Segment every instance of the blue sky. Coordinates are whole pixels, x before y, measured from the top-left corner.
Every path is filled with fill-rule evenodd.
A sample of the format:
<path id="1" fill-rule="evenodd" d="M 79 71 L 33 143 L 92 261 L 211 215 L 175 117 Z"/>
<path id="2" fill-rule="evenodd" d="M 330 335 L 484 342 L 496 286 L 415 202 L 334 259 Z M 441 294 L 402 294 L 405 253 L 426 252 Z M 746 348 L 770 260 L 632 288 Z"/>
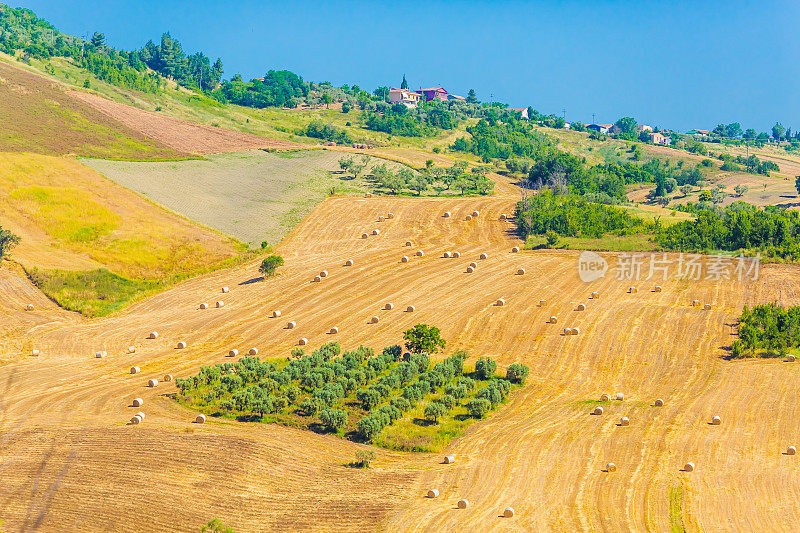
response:
<path id="1" fill-rule="evenodd" d="M 633 116 L 639 122 L 682 130 L 693 128 L 712 129 L 717 123 L 740 122 L 743 127 L 766 131 L 778 120 L 796 130 L 800 124 L 800 1 L 567 1 L 511 2 L 423 0 L 384 2 L 315 2 L 120 0 L 18 0 L 10 4 L 30 8 L 63 31 L 80 36 L 102 31 L 111 45 L 127 49 L 138 48 L 167 31 L 180 40 L 186 52 L 201 50 L 213 58 L 222 57 L 226 79 L 239 72 L 246 80 L 272 69 L 290 69 L 308 80 L 355 84 L 370 90 L 380 85 L 399 85 L 404 72 L 412 88 L 441 85 L 459 95 L 474 87 L 480 100 L 493 98 L 515 107 L 532 106 L 542 112 L 560 114 L 565 108 L 567 119 L 585 121 L 612 122 L 621 116 Z"/>

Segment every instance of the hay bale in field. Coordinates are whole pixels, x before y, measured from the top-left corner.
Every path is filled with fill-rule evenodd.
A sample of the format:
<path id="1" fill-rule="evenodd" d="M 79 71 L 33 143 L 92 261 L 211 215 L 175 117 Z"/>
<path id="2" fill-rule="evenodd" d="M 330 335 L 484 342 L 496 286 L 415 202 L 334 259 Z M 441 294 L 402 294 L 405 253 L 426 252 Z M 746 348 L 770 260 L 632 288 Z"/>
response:
<path id="1" fill-rule="evenodd" d="M 130 370 L 130 374 L 138 374 L 140 371 L 140 367 L 136 366 L 132 366 Z"/>
<path id="2" fill-rule="evenodd" d="M 700 301 L 695 299 L 694 301 L 693 299 L 691 306 L 694 307 L 698 307 L 700 305 Z"/>
<path id="3" fill-rule="evenodd" d="M 420 250 L 418 250 L 415 255 L 419 257 L 423 257 L 424 255 L 424 251 Z"/>
<path id="4" fill-rule="evenodd" d="M 457 252 L 453 252 L 452 257 L 455 258 L 460 258 L 460 252 L 456 251 Z"/>
<path id="5" fill-rule="evenodd" d="M 634 294 L 637 293 L 637 288 L 632 286 L 630 286 L 628 291 L 630 294 Z"/>
<path id="6" fill-rule="evenodd" d="M 186 342 L 182 341 L 181 341 L 176 344 L 177 349 L 182 349 L 186 348 L 187 344 Z"/>
<path id="7" fill-rule="evenodd" d="M 204 302 L 199 305 L 199 309 L 204 310 L 209 308 L 207 307 L 209 307 L 207 303 Z"/>
<path id="8" fill-rule="evenodd" d="M 29 304 L 26 306 L 26 310 L 29 311 L 33 311 L 34 309 L 34 308 L 33 304 Z"/>
<path id="9" fill-rule="evenodd" d="M 321 278 L 322 279 L 319 275 L 316 275 L 313 280 L 313 282 L 321 282 Z"/>
<path id="10" fill-rule="evenodd" d="M 376 236 L 380 234 L 380 230 L 376 228 L 372 231 L 372 235 Z"/>
<path id="11" fill-rule="evenodd" d="M 628 426 L 629 424 L 629 418 L 624 416 L 620 418 L 619 426 Z"/>
<path id="12" fill-rule="evenodd" d="M 407 247 L 409 247 L 413 246 L 413 245 L 412 241 L 406 241 L 404 245 Z"/>
<path id="13" fill-rule="evenodd" d="M 230 357 L 234 357 L 238 355 L 238 349 L 234 349 L 236 348 L 230 350 L 228 356 Z"/>
<path id="14" fill-rule="evenodd" d="M 158 338 L 158 332 L 154 331 L 149 334 L 148 339 L 154 339 Z"/>
<path id="15" fill-rule="evenodd" d="M 462 499 L 457 502 L 457 508 L 461 509 L 465 509 L 468 508 L 469 504 L 468 500 L 464 499 Z"/>
<path id="16" fill-rule="evenodd" d="M 502 298 L 501 298 L 497 300 L 495 305 L 498 306 L 504 306 L 505 304 L 505 300 Z"/>
<path id="17" fill-rule="evenodd" d="M 102 358 L 106 356 L 107 355 L 105 351 L 97 351 L 95 355 L 96 358 Z"/>
<path id="18" fill-rule="evenodd" d="M 172 382 L 174 379 L 173 375 L 169 374 L 165 374 L 164 378 L 163 379 L 164 382 Z"/>
<path id="19" fill-rule="evenodd" d="M 130 423 L 131 424 L 141 424 L 142 420 L 140 417 L 136 416 L 135 416 L 131 418 Z"/>
<path id="20" fill-rule="evenodd" d="M 272 318 L 277 318 L 281 316 L 281 314 L 282 314 L 280 310 L 274 310 L 272 313 Z"/>
<path id="21" fill-rule="evenodd" d="M 374 324 L 379 322 L 379 318 L 378 316 L 374 316 L 370 319 L 370 323 L 372 323 Z"/>
<path id="22" fill-rule="evenodd" d="M 385 221 L 385 217 L 381 215 L 382 216 L 379 216 L 378 220 L 379 222 L 383 222 Z"/>
<path id="23" fill-rule="evenodd" d="M 470 262 L 468 266 L 472 266 L 471 267 L 476 269 L 478 265 L 477 264 L 476 262 Z"/>
<path id="24" fill-rule="evenodd" d="M 217 308 L 222 308 L 224 306 L 224 302 L 222 301 L 217 301 L 215 305 L 216 305 Z"/>
<path id="25" fill-rule="evenodd" d="M 394 304 L 392 303 L 386 303 L 384 307 L 384 310 L 391 310 L 394 308 Z"/>
<path id="26" fill-rule="evenodd" d="M 693 472 L 695 468 L 695 466 L 693 462 L 689 462 L 685 464 L 683 470 L 687 472 Z"/>
<path id="27" fill-rule="evenodd" d="M 430 489 L 427 493 L 427 497 L 430 498 L 435 498 L 439 496 L 439 492 L 438 489 Z"/>
<path id="28" fill-rule="evenodd" d="M 143 404 L 143 400 L 140 398 L 134 398 L 132 402 L 132 406 L 135 407 L 141 407 Z"/>
<path id="29" fill-rule="evenodd" d="M 450 251 L 445 251 L 443 255 L 444 258 L 451 258 L 452 254 Z"/>
<path id="30" fill-rule="evenodd" d="M 488 258 L 488 255 L 486 253 L 482 253 L 479 255 L 479 259 L 482 260 L 484 260 Z"/>
<path id="31" fill-rule="evenodd" d="M 153 378 L 148 381 L 148 387 L 153 388 L 159 385 L 157 384 L 159 383 L 157 379 Z"/>
<path id="32" fill-rule="evenodd" d="M 344 265 L 347 266 L 352 266 L 354 265 L 354 261 L 351 259 L 346 260 L 346 261 Z"/>
<path id="33" fill-rule="evenodd" d="M 578 311 L 584 311 L 586 307 L 585 308 L 585 304 L 581 303 L 576 307 L 577 312 Z"/>
<path id="34" fill-rule="evenodd" d="M 547 300 L 541 299 L 539 303 L 539 307 L 543 307 L 547 302 Z"/>
<path id="35" fill-rule="evenodd" d="M 392 219 L 394 218 L 394 214 L 390 212 L 391 213 L 387 213 L 386 218 L 388 219 Z"/>
<path id="36" fill-rule="evenodd" d="M 610 397 L 608 394 L 604 393 L 600 395 L 600 401 L 610 401 Z"/>
<path id="37" fill-rule="evenodd" d="M 520 251 L 519 247 L 515 246 L 511 249 L 511 253 L 518 253 Z"/>
<path id="38" fill-rule="evenodd" d="M 40 350 L 38 349 L 33 349 L 31 353 L 32 356 L 39 356 L 40 354 Z"/>
<path id="39" fill-rule="evenodd" d="M 616 392 L 615 399 L 618 401 L 623 401 L 624 399 L 624 394 L 620 392 L 618 392 L 617 394 Z"/>
<path id="40" fill-rule="evenodd" d="M 300 340 L 299 338 L 298 345 L 302 346 L 308 344 L 308 339 L 306 338 L 301 338 Z"/>
<path id="41" fill-rule="evenodd" d="M 328 276 L 328 271 L 326 270 L 324 270 L 320 272 L 319 276 L 323 278 Z"/>
<path id="42" fill-rule="evenodd" d="M 451 212 L 447 211 L 443 213 L 443 218 L 450 218 L 451 216 Z"/>
<path id="43" fill-rule="evenodd" d="M 796 447 L 792 445 L 791 445 L 787 447 L 786 455 L 796 455 Z"/>
<path id="44" fill-rule="evenodd" d="M 290 321 L 289 323 L 288 321 L 286 328 L 288 329 L 292 329 L 296 327 L 296 322 L 294 321 Z"/>
<path id="45" fill-rule="evenodd" d="M 507 216 L 505 213 L 502 213 L 499 218 L 501 220 L 507 220 L 508 217 Z"/>
<path id="46" fill-rule="evenodd" d="M 555 316 L 551 316 L 548 322 L 552 324 L 556 324 L 557 322 L 557 317 Z"/>
<path id="47" fill-rule="evenodd" d="M 503 518 L 510 518 L 514 517 L 515 513 L 514 509 L 510 507 L 508 507 L 504 510 L 503 514 Z"/>
<path id="48" fill-rule="evenodd" d="M 656 285 L 653 290 L 653 292 L 662 292 L 662 287 L 660 285 Z"/>
<path id="49" fill-rule="evenodd" d="M 136 350 L 135 346 L 132 345 L 128 347 L 127 352 L 130 354 L 132 354 L 136 352 Z"/>
<path id="50" fill-rule="evenodd" d="M 712 305 L 707 303 L 707 304 L 704 305 L 704 310 L 710 310 L 712 309 Z"/>
<path id="51" fill-rule="evenodd" d="M 479 216 L 479 211 L 476 210 L 472 212 L 472 217 L 475 218 Z"/>
<path id="52" fill-rule="evenodd" d="M 721 419 L 719 416 L 715 415 L 716 416 L 713 416 L 710 423 L 712 424 L 710 425 L 721 425 Z"/>
<path id="53" fill-rule="evenodd" d="M 468 266 L 466 270 L 466 273 L 473 273 L 475 270 L 475 268 L 471 266 Z"/>
<path id="54" fill-rule="evenodd" d="M 365 198 L 372 198 L 372 194 L 370 193 L 365 193 Z"/>
<path id="55" fill-rule="evenodd" d="M 615 464 L 616 463 L 610 462 L 606 464 L 606 472 L 614 472 L 618 469 L 617 468 Z"/>
<path id="56" fill-rule="evenodd" d="M 329 330 L 329 334 L 338 334 L 339 332 L 339 328 L 337 327 L 333 327 Z"/>
<path id="57" fill-rule="evenodd" d="M 794 356 L 796 355 L 789 354 L 787 357 L 786 361 L 789 362 L 795 362 L 796 357 Z"/>
<path id="58" fill-rule="evenodd" d="M 472 220 L 472 216 L 470 215 L 466 215 L 465 219 L 466 221 L 470 221 Z"/>
<path id="59" fill-rule="evenodd" d="M 401 257 L 401 263 L 405 263 L 409 262 L 409 257 L 404 255 L 404 256 Z"/>
<path id="60" fill-rule="evenodd" d="M 229 291 L 229 287 L 225 286 L 221 289 L 222 294 L 223 293 L 228 293 Z"/>
<path id="61" fill-rule="evenodd" d="M 572 335 L 572 329 L 570 328 L 565 328 L 563 331 L 563 332 L 565 336 L 569 336 Z"/>
<path id="62" fill-rule="evenodd" d="M 143 421 L 145 418 L 145 413 L 141 412 L 137 412 L 135 416 L 137 416 L 141 418 Z"/>
<path id="63" fill-rule="evenodd" d="M 572 335 L 577 335 L 581 332 L 580 331 L 578 327 L 574 327 L 573 329 L 572 327 Z"/>
<path id="64" fill-rule="evenodd" d="M 654 405 L 655 406 L 660 407 L 664 405 L 664 400 L 660 398 L 659 398 L 655 400 Z"/>
<path id="65" fill-rule="evenodd" d="M 597 415 L 602 415 L 604 412 L 604 410 L 602 406 L 597 406 L 593 409 L 592 414 Z"/>
<path id="66" fill-rule="evenodd" d="M 362 234 L 361 238 L 364 239 L 368 239 L 369 236 L 368 233 L 362 233 Z"/>
<path id="67" fill-rule="evenodd" d="M 204 424 L 206 420 L 206 416 L 204 414 L 200 414 L 196 416 L 195 423 L 200 424 Z"/>
<path id="68" fill-rule="evenodd" d="M 407 307 L 406 312 L 414 312 L 416 310 L 415 307 L 416 306 L 411 305 Z"/>
<path id="69" fill-rule="evenodd" d="M 525 273 L 525 269 L 523 268 L 519 268 L 517 271 L 517 275 L 524 275 Z"/>
<path id="70" fill-rule="evenodd" d="M 254 347 L 249 349 L 248 353 L 250 356 L 254 356 L 258 354 L 259 352 L 260 351 L 256 348 Z"/>
<path id="71" fill-rule="evenodd" d="M 453 454 L 451 454 L 444 457 L 444 464 L 451 464 L 455 463 L 455 455 Z"/>
<path id="72" fill-rule="evenodd" d="M 592 292 L 590 296 L 591 299 L 598 299 L 599 297 L 599 296 L 598 292 Z"/>

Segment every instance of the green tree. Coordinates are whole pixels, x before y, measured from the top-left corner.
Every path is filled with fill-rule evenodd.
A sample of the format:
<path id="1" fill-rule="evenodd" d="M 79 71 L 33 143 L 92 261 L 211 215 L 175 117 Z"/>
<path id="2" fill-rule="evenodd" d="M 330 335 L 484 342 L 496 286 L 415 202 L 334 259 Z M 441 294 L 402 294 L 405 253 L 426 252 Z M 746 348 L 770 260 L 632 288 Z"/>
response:
<path id="1" fill-rule="evenodd" d="M 702 202 L 707 202 L 711 201 L 713 197 L 711 192 L 707 190 L 701 190 L 699 194 L 699 201 Z"/>
<path id="2" fill-rule="evenodd" d="M 482 398 L 474 398 L 468 402 L 467 407 L 473 417 L 478 419 L 482 418 L 490 411 L 492 406 L 489 400 Z"/>
<path id="3" fill-rule="evenodd" d="M 408 89 L 408 82 L 407 82 L 405 74 L 403 74 L 403 78 L 400 87 L 402 89 Z"/>
<path id="4" fill-rule="evenodd" d="M 446 414 L 446 410 L 445 406 L 441 403 L 437 402 L 430 402 L 426 407 L 424 413 L 425 417 L 429 420 L 434 422 L 438 422 L 439 418 Z"/>
<path id="5" fill-rule="evenodd" d="M 529 374 L 529 369 L 526 365 L 515 363 L 508 367 L 507 372 L 506 379 L 512 382 L 522 384 L 525 380 Z"/>
<path id="6" fill-rule="evenodd" d="M 15 246 L 20 243 L 20 238 L 8 230 L 4 230 L 0 225 L 0 259 L 9 254 L 11 249 Z"/>
<path id="7" fill-rule="evenodd" d="M 440 331 L 437 327 L 424 324 L 417 324 L 412 328 L 404 332 L 405 346 L 410 352 L 418 354 L 424 352 L 431 354 L 445 348 L 446 342 L 440 335 Z"/>
<path id="8" fill-rule="evenodd" d="M 497 367 L 497 365 L 495 361 L 487 357 L 477 359 L 475 366 L 475 370 L 478 377 L 483 380 L 488 380 L 492 378 Z"/>
<path id="9" fill-rule="evenodd" d="M 335 432 L 347 424 L 348 415 L 346 411 L 338 409 L 326 409 L 319 412 L 319 417 L 322 423 Z"/>
<path id="10" fill-rule="evenodd" d="M 756 138 L 757 134 L 755 130 L 751 128 L 749 128 L 743 132 L 743 138 L 746 140 L 753 140 Z"/>
<path id="11" fill-rule="evenodd" d="M 418 196 L 421 196 L 421 193 L 427 189 L 428 185 L 428 181 L 424 175 L 420 174 L 416 174 L 409 182 L 409 187 L 413 190 L 417 192 Z"/>
<path id="12" fill-rule="evenodd" d="M 800 176 L 797 176 L 796 179 L 795 185 L 797 192 L 798 190 L 798 195 L 800 195 Z M 2 248 L 0 248 L 0 257 L 2 254 Z"/>
<path id="13" fill-rule="evenodd" d="M 636 124 L 637 126 L 636 120 L 631 117 L 623 117 L 616 121 L 615 126 L 620 129 L 620 133 L 630 138 L 635 138 L 636 133 L 635 132 Z"/>
<path id="14" fill-rule="evenodd" d="M 94 47 L 98 49 L 102 49 L 105 44 L 105 39 L 104 34 L 98 32 L 94 32 L 91 38 L 91 42 Z"/>
<path id="15" fill-rule="evenodd" d="M 325 104 L 327 109 L 329 106 L 332 102 L 333 104 L 333 98 L 327 93 L 326 93 L 322 95 L 321 102 Z"/>
<path id="16" fill-rule="evenodd" d="M 475 90 L 474 89 L 470 89 L 467 96 L 466 101 L 468 103 L 478 103 L 478 101 Z"/>
<path id="17" fill-rule="evenodd" d="M 349 101 L 345 100 L 342 105 L 342 112 L 346 114 L 350 112 L 352 108 L 352 106 Z"/>
<path id="18" fill-rule="evenodd" d="M 231 527 L 225 526 L 222 520 L 218 518 L 214 518 L 208 522 L 208 523 L 201 527 L 201 533 L 235 533 L 235 530 Z"/>
<path id="19" fill-rule="evenodd" d="M 780 141 L 784 136 L 787 129 L 778 122 L 777 122 L 772 128 L 772 134 L 776 141 Z"/>
<path id="20" fill-rule="evenodd" d="M 375 459 L 377 455 L 375 451 L 371 450 L 360 450 L 356 452 L 356 458 L 357 460 L 356 465 L 360 468 L 369 468 L 371 461 Z"/>
<path id="21" fill-rule="evenodd" d="M 692 191 L 693 189 L 692 185 L 688 184 L 687 184 L 680 186 L 680 190 L 683 195 L 683 197 L 687 197 Z"/>
<path id="22" fill-rule="evenodd" d="M 732 123 L 725 126 L 726 137 L 733 139 L 737 138 L 742 135 L 742 131 L 741 127 L 739 123 Z"/>
<path id="23" fill-rule="evenodd" d="M 274 275 L 277 268 L 284 265 L 284 261 L 282 257 L 277 255 L 271 255 L 263 260 L 258 270 L 267 277 L 270 277 Z"/>

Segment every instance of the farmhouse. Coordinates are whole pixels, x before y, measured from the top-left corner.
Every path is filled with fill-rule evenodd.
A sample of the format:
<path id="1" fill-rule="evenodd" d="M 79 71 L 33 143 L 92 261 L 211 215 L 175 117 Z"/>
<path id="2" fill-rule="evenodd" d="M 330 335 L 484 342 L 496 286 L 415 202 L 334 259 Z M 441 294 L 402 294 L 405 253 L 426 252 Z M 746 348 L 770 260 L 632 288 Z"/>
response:
<path id="1" fill-rule="evenodd" d="M 652 132 L 653 128 L 648 125 L 640 124 L 635 126 L 635 131 L 638 133 L 645 132 L 643 131 Z"/>
<path id="2" fill-rule="evenodd" d="M 652 133 L 652 140 L 654 144 L 665 145 L 665 146 L 670 145 L 672 140 L 671 137 L 664 135 L 660 133 Z"/>
<path id="3" fill-rule="evenodd" d="M 707 130 L 693 129 L 688 131 L 687 130 L 687 134 L 692 135 L 697 135 L 706 136 L 710 135 L 711 132 Z"/>
<path id="4" fill-rule="evenodd" d="M 405 89 L 390 88 L 388 95 L 389 101 L 391 104 L 401 103 L 410 108 L 412 107 L 416 107 L 420 99 L 421 95 L 415 92 Z"/>
<path id="5" fill-rule="evenodd" d="M 527 108 L 510 108 L 511 111 L 519 112 L 522 119 L 529 119 L 528 111 Z"/>
<path id="6" fill-rule="evenodd" d="M 431 88 L 420 89 L 416 92 L 423 98 L 424 98 L 425 103 L 434 100 L 448 101 L 448 92 L 442 87 L 429 87 Z"/>
<path id="7" fill-rule="evenodd" d="M 448 94 L 447 96 L 448 100 L 462 101 L 466 101 L 466 99 L 465 97 L 453 94 Z"/>
<path id="8" fill-rule="evenodd" d="M 606 134 L 610 131 L 614 124 L 591 124 L 587 126 L 587 129 L 597 131 L 595 132 Z"/>

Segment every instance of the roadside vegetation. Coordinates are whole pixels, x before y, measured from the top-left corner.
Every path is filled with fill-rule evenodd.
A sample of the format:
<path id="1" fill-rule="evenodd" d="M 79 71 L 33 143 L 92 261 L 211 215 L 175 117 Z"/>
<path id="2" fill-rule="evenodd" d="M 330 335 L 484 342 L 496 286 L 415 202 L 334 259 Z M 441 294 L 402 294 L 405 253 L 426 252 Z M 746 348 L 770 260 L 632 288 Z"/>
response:
<path id="1" fill-rule="evenodd" d="M 19 236 L 16 235 L 10 231 L 4 229 L 0 225 L 0 259 L 2 259 L 10 254 L 11 249 L 18 244 L 19 244 L 20 240 Z"/>

